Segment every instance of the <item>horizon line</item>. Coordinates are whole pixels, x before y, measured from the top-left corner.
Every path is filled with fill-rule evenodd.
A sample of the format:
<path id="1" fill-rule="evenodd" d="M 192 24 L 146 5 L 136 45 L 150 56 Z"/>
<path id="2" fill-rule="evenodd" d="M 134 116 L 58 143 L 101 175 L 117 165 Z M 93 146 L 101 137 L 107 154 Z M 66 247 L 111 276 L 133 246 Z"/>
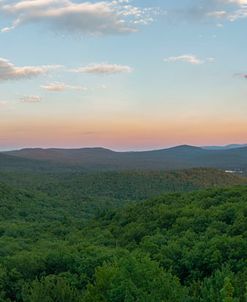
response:
<path id="1" fill-rule="evenodd" d="M 231 144 L 218 145 L 212 144 L 214 145 L 194 145 L 186 144 L 174 145 L 165 147 L 145 149 L 142 150 L 138 149 L 134 150 L 128 149 L 122 150 L 112 149 L 107 147 L 101 146 L 95 146 L 75 147 L 25 147 L 1 148 L 0 146 L 0 151 L 1 153 L 6 152 L 16 151 L 27 150 L 38 150 L 36 149 L 43 150 L 56 150 L 54 149 L 61 150 L 73 150 L 94 149 L 102 149 L 120 153 L 129 152 L 138 152 L 153 151 L 166 150 L 175 148 L 180 147 L 191 147 L 204 149 L 209 148 L 225 148 L 229 147 L 230 148 L 235 146 L 236 148 L 241 147 L 246 147 L 247 143 L 229 143 Z"/>

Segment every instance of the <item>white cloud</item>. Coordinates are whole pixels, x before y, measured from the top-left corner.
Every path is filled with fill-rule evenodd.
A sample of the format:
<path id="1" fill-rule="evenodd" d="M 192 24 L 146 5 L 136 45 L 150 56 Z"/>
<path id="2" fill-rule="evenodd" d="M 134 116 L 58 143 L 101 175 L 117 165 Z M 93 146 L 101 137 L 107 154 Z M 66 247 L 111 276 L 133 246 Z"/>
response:
<path id="1" fill-rule="evenodd" d="M 210 17 L 224 20 L 233 22 L 239 19 L 246 18 L 247 16 L 247 0 L 223 0 L 219 1 L 226 5 L 224 10 L 215 10 L 207 13 L 207 16 Z M 234 5 L 234 8 L 231 6 Z M 230 4 L 230 8 L 229 6 Z"/>
<path id="2" fill-rule="evenodd" d="M 131 2 L 118 0 L 112 1 L 102 1 L 96 2 L 84 1 L 80 3 L 69 0 L 30 0 L 14 1 L 2 0 L 0 3 L 0 14 L 1 14 L 8 18 L 14 19 L 13 23 L 8 27 L 2 28 L 1 32 L 7 32 L 25 24 L 32 23 L 43 22 L 56 29 L 66 31 L 69 33 L 94 34 L 110 34 L 136 32 L 137 28 L 133 25 L 137 23 L 147 24 L 153 21 L 151 17 L 152 15 L 152 9 L 144 8 L 144 9 L 128 4 Z"/>
<path id="3" fill-rule="evenodd" d="M 213 17 L 219 19 L 223 19 L 232 22 L 236 21 L 240 19 L 246 18 L 247 16 L 247 6 L 231 12 L 223 11 L 217 11 L 211 12 L 206 15 L 209 17 Z"/>
<path id="4" fill-rule="evenodd" d="M 41 86 L 42 89 L 53 92 L 63 92 L 67 90 L 71 90 L 86 91 L 88 87 L 80 86 L 69 85 L 64 83 L 58 82 L 53 82 L 55 83 L 51 83 L 44 85 Z"/>
<path id="5" fill-rule="evenodd" d="M 228 14 L 227 19 L 232 22 L 237 21 L 235 20 L 246 18 L 247 16 L 247 6 L 245 7 L 244 7 L 240 9 L 235 11 L 236 12 L 230 13 Z"/>
<path id="6" fill-rule="evenodd" d="M 4 59 L 5 58 L 0 58 L 0 81 L 13 80 L 17 80 L 30 78 L 38 76 L 46 73 L 50 71 L 58 68 L 62 66 L 55 65 L 37 66 L 28 66 L 18 67 L 16 66 L 8 60 Z"/>
<path id="7" fill-rule="evenodd" d="M 182 62 L 188 63 L 194 65 L 198 65 L 206 63 L 206 62 L 211 63 L 215 62 L 215 59 L 213 58 L 207 58 L 204 60 L 203 60 L 199 58 L 195 55 L 189 54 L 183 54 L 185 55 L 176 56 L 172 56 L 164 59 L 165 62 L 173 63 Z"/>
<path id="8" fill-rule="evenodd" d="M 20 102 L 23 103 L 39 103 L 41 101 L 41 97 L 36 95 L 25 95 L 26 96 L 22 96 L 20 99 Z"/>
<path id="9" fill-rule="evenodd" d="M 123 65 L 111 64 L 106 63 L 102 63 L 100 64 L 92 64 L 84 67 L 80 67 L 75 69 L 70 70 L 73 72 L 80 73 L 99 74 L 111 74 L 126 73 L 130 73 L 134 70 L 131 67 Z"/>
<path id="10" fill-rule="evenodd" d="M 213 11 L 208 13 L 207 15 L 210 17 L 220 18 L 224 18 L 228 15 L 227 11 L 223 10 L 218 10 L 220 11 Z"/>
<path id="11" fill-rule="evenodd" d="M 98 89 L 103 89 L 103 90 L 107 89 L 107 86 L 104 84 L 102 84 L 98 86 Z"/>
<path id="12" fill-rule="evenodd" d="M 232 4 L 242 5 L 246 5 L 247 4 L 247 0 L 225 0 L 224 2 Z"/>

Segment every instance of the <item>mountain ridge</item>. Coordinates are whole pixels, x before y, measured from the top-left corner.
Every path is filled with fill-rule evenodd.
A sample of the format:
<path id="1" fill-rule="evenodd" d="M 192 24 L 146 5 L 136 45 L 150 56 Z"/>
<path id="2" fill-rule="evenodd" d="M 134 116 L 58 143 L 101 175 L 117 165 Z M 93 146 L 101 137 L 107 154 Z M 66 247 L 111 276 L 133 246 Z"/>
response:
<path id="1" fill-rule="evenodd" d="M 118 153 L 138 153 L 153 152 L 157 151 L 176 150 L 184 150 L 188 149 L 201 150 L 213 151 L 238 149 L 247 148 L 247 144 L 233 144 L 223 145 L 201 146 L 197 146 L 186 144 L 182 144 L 180 145 L 176 145 L 174 146 L 155 149 L 143 150 L 119 151 L 104 147 L 99 146 L 91 147 L 84 147 L 70 148 L 48 147 L 27 147 L 9 150 L 5 151 L 6 150 L 0 151 L 0 154 L 13 154 L 18 152 L 29 151 L 62 151 L 60 150 L 69 151 L 99 151 Z"/>
<path id="2" fill-rule="evenodd" d="M 204 146 L 201 148 L 208 150 L 225 150 L 236 149 L 240 148 L 247 147 L 247 144 L 227 144 L 229 145 L 219 146 Z"/>
<path id="3" fill-rule="evenodd" d="M 23 159 L 41 162 L 48 164 L 70 166 L 75 168 L 90 170 L 137 170 L 142 169 L 147 170 L 170 170 L 194 168 L 213 168 L 236 171 L 247 171 L 247 147 L 211 150 L 204 149 L 200 147 L 185 145 L 181 145 L 175 147 L 156 150 L 145 151 L 125 152 L 119 152 L 104 148 L 88 148 L 68 149 L 50 148 L 46 149 L 38 148 L 28 148 L 6 152 L 0 152 L 0 155 L 7 156 L 9 162 L 11 159 Z"/>

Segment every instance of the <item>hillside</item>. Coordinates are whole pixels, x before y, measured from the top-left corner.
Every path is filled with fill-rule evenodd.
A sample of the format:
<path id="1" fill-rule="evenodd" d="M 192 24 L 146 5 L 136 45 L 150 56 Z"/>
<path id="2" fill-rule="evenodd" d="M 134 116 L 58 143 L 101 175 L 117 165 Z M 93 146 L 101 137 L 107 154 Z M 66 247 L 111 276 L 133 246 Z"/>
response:
<path id="1" fill-rule="evenodd" d="M 41 173 L 24 172 L 20 171 L 11 173 L 6 173 L 0 172 L 0 181 L 4 182 L 15 187 L 23 188 L 27 188 L 44 193 L 50 196 L 65 200 L 69 202 L 80 202 L 84 201 L 90 205 L 89 199 L 93 205 L 101 207 L 107 201 L 114 205 L 128 201 L 138 201 L 150 198 L 168 192 L 184 192 L 213 187 L 224 187 L 236 185 L 247 185 L 247 178 L 241 177 L 218 170 L 212 169 L 187 169 L 189 170 L 167 171 L 128 171 L 88 173 L 77 172 Z"/>
<path id="2" fill-rule="evenodd" d="M 32 172 L 36 173 L 37 172 L 62 172 L 76 170 L 75 166 L 74 168 L 68 166 L 61 163 L 39 160 L 40 159 L 36 159 L 21 157 L 13 156 L 8 154 L 2 153 L 0 153 L 0 172 L 16 172 L 21 171 Z"/>
<path id="3" fill-rule="evenodd" d="M 183 169 L 203 167 L 237 171 L 247 171 L 247 147 L 234 148 L 214 150 L 207 150 L 202 148 L 190 146 L 179 146 L 174 148 L 150 151 L 138 152 L 116 152 L 102 148 L 70 149 L 25 149 L 17 151 L 6 152 L 4 153 L 15 158 L 19 158 L 30 159 L 46 163 L 60 164 L 66 167 L 73 167 L 77 169 L 94 170 L 135 170 L 166 170 Z"/>
<path id="4" fill-rule="evenodd" d="M 3 222 L 5 221 L 9 226 L 13 226 L 16 232 L 21 232 L 21 228 L 33 224 L 52 223 L 56 224 L 56 222 L 62 219 L 67 216 L 73 216 L 74 221 L 78 213 L 77 210 L 77 203 L 67 203 L 60 199 L 51 198 L 46 193 L 42 192 L 35 191 L 31 189 L 26 190 L 13 187 L 0 182 L 0 206 L 1 228 L 1 235 L 5 234 L 5 228 Z M 26 224 L 21 224 L 19 229 L 15 224 L 15 220 Z"/>
<path id="5" fill-rule="evenodd" d="M 191 193 L 171 194 L 138 204 L 131 205 L 121 210 L 106 214 L 95 222 L 95 226 L 103 229 L 107 235 L 106 243 L 110 242 L 111 235 L 113 244 L 126 248 L 132 252 L 137 251 L 149 255 L 151 259 L 157 261 L 165 270 L 169 270 L 180 279 L 182 283 L 191 289 L 189 301 L 225 301 L 221 295 L 224 287 L 224 280 L 231 284 L 232 292 L 235 297 L 227 301 L 245 301 L 246 293 L 245 283 L 247 276 L 246 264 L 247 254 L 247 188 L 211 190 Z M 198 290 L 194 292 L 194 286 L 198 286 Z"/>
<path id="6" fill-rule="evenodd" d="M 116 210 L 106 209 L 84 224 L 84 203 L 71 204 L 48 197 L 43 193 L 28 192 L 0 184 L 0 207 L 1 211 L 0 240 L 0 301 L 33 302 L 53 301 L 68 302 L 91 302 L 100 301 L 115 302 L 126 301 L 207 302 L 211 301 L 222 302 L 227 297 L 229 301 L 244 302 L 246 293 L 245 283 L 247 275 L 246 265 L 247 237 L 246 231 L 247 207 L 247 187 L 237 187 L 230 189 L 212 189 L 198 192 L 169 194 Z"/>

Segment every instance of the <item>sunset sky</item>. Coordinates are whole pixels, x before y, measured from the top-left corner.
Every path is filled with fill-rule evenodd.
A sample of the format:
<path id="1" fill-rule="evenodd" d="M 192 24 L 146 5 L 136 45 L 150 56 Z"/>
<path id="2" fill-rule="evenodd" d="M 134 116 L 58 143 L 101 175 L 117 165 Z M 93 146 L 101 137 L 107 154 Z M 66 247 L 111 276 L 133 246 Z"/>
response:
<path id="1" fill-rule="evenodd" d="M 125 0 L 105 1 L 61 0 L 0 0 L 0 150 L 27 147 L 89 147 L 100 146 L 118 150 L 141 150 L 167 147 L 182 144 L 205 145 L 220 145 L 234 143 L 247 143 L 247 41 L 246 37 L 247 21 L 247 0 Z"/>

